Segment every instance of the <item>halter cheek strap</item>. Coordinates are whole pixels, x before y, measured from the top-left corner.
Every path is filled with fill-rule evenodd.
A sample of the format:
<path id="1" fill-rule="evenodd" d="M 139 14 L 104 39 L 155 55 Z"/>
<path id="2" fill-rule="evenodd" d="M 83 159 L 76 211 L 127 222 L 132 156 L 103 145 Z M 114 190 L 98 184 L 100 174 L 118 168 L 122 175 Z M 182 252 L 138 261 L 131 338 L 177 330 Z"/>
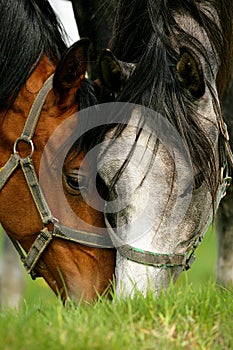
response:
<path id="1" fill-rule="evenodd" d="M 43 225 L 43 227 L 40 232 L 29 251 L 27 255 L 26 255 L 18 242 L 10 237 L 14 245 L 20 256 L 26 270 L 31 276 L 34 279 L 39 276 L 36 266 L 41 256 L 54 237 L 59 238 L 92 247 L 99 248 L 114 248 L 110 237 L 101 235 L 100 234 L 77 230 L 59 224 L 58 220 L 54 217 L 48 205 L 38 181 L 32 158 L 34 151 L 34 145 L 32 140 L 39 117 L 49 91 L 51 90 L 53 81 L 53 75 L 51 75 L 44 84 L 37 96 L 31 108 L 21 136 L 15 141 L 13 148 L 13 153 L 5 165 L 0 170 L 0 192 L 14 172 L 19 166 L 21 167 L 35 204 L 40 215 Z M 26 142 L 30 147 L 29 155 L 25 157 L 21 157 L 18 151 L 18 144 L 21 142 Z M 48 228 L 52 223 L 52 231 Z"/>

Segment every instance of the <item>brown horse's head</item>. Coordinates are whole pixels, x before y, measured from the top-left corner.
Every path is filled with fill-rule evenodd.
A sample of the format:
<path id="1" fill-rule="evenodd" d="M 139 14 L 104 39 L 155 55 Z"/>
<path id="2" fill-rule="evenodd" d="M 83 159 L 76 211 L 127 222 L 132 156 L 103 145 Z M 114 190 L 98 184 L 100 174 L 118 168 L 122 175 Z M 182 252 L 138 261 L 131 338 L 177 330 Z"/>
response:
<path id="1" fill-rule="evenodd" d="M 78 128 L 78 119 L 75 113 L 78 111 L 79 91 L 82 85 L 87 84 L 85 77 L 87 62 L 88 40 L 84 39 L 73 45 L 57 64 L 52 53 L 45 51 L 38 63 L 24 83 L 16 97 L 9 106 L 0 110 L 0 165 L 3 169 L 12 153 L 15 141 L 20 137 L 30 110 L 38 93 L 49 76 L 54 73 L 53 86 L 47 96 L 37 123 L 32 140 L 34 147 L 32 158 L 37 177 L 48 170 L 41 165 L 42 156 L 47 143 L 56 130 L 60 130 L 56 143 L 62 146 L 61 142 L 67 131 L 65 121 L 75 114 L 76 124 Z M 76 300 L 82 299 L 90 301 L 104 292 L 113 276 L 115 260 L 113 250 L 90 247 L 55 237 L 40 257 L 36 266 L 37 272 L 41 275 L 56 294 L 60 293 L 64 301 L 68 296 Z M 104 225 L 102 213 L 91 206 L 86 202 L 81 194 L 81 190 L 84 186 L 87 194 L 92 194 L 94 184 L 90 179 L 91 166 L 86 159 L 83 163 L 85 152 L 79 148 L 75 149 L 64 157 L 60 176 L 62 185 L 59 189 L 62 193 L 55 192 L 59 186 L 48 177 L 43 189 L 53 215 L 55 215 L 61 224 L 71 227 L 76 230 L 95 233 Z M 19 243 L 25 251 L 29 251 L 43 227 L 52 231 L 54 223 L 44 225 L 22 170 L 19 165 L 9 177 L 1 191 L 0 198 L 0 221 L 8 235 Z M 17 152 L 21 158 L 26 158 L 31 151 L 27 142 L 17 142 Z M 51 156 L 59 158 L 57 154 Z M 89 93 L 86 87 L 85 94 Z"/>

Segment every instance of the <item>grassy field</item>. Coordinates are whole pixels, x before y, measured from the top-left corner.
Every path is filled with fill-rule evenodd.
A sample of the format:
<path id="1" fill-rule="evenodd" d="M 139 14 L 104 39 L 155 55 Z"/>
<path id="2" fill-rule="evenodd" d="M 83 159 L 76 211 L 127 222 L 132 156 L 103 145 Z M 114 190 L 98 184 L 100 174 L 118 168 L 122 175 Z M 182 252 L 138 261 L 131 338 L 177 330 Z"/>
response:
<path id="1" fill-rule="evenodd" d="M 197 260 L 190 271 L 184 274 L 175 285 L 171 285 L 167 293 L 163 293 L 157 298 L 150 294 L 145 298 L 138 294 L 134 299 L 119 300 L 113 295 L 114 301 L 100 300 L 91 306 L 83 305 L 64 308 L 61 302 L 55 298 L 48 288 L 41 282 L 28 281 L 25 298 L 19 311 L 7 310 L 0 313 L 0 350 L 38 350 L 44 349 L 55 350 L 64 349 L 68 350 L 83 349 L 112 349 L 141 350 L 164 349 L 168 350 L 181 349 L 233 349 L 232 321 L 233 309 L 233 293 L 220 287 L 216 286 L 214 270 L 216 256 L 215 237 L 214 232 L 209 232 L 197 254 Z"/>

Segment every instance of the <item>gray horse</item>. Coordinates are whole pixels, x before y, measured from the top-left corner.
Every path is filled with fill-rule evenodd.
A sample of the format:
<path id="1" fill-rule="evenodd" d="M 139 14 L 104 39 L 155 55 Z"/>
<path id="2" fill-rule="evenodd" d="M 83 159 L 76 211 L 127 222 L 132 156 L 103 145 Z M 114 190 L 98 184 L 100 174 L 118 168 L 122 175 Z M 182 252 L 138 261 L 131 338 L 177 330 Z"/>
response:
<path id="1" fill-rule="evenodd" d="M 117 247 L 116 274 L 116 285 L 119 293 L 132 294 L 135 286 L 145 294 L 150 287 L 156 292 L 160 289 L 167 286 L 171 277 L 176 280 L 182 270 L 190 267 L 195 250 L 216 214 L 217 207 L 229 184 L 229 171 L 232 166 L 232 156 L 229 145 L 228 127 L 232 144 L 232 97 L 232 49 L 233 1 L 171 1 L 133 0 L 131 1 L 119 1 L 112 43 L 112 53 L 107 50 L 101 57 L 100 64 L 102 83 L 117 97 L 115 101 L 126 101 L 135 105 L 117 112 L 123 117 L 118 120 L 126 126 L 106 134 L 105 142 L 109 142 L 108 149 L 100 159 L 100 174 L 110 189 L 110 205 L 113 213 L 106 211 L 105 218 L 106 224 Z M 225 285 L 233 282 L 233 266 L 232 249 L 233 245 L 232 222 L 232 188 L 222 202 L 218 215 L 218 280 Z M 222 114 L 221 107 L 224 102 L 224 109 Z"/>

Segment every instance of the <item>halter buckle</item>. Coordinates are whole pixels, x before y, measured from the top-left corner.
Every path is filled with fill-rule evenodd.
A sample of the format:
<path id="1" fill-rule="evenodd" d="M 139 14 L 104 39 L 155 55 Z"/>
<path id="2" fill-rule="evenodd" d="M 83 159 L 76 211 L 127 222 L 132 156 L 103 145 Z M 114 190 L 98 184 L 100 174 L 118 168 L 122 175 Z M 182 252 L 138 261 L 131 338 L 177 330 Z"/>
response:
<path id="1" fill-rule="evenodd" d="M 190 254 L 186 259 L 184 267 L 184 271 L 188 271 L 191 267 L 196 258 L 195 255 L 195 249 L 193 249 Z"/>
<path id="2" fill-rule="evenodd" d="M 18 155 L 20 159 L 32 158 L 32 156 L 34 152 L 34 145 L 32 140 L 25 136 L 22 135 L 18 138 L 17 138 L 14 144 L 13 149 L 13 153 Z M 28 156 L 21 157 L 20 154 L 19 150 L 17 150 L 18 144 L 21 142 L 27 143 L 30 147 L 30 151 L 28 155 Z"/>

